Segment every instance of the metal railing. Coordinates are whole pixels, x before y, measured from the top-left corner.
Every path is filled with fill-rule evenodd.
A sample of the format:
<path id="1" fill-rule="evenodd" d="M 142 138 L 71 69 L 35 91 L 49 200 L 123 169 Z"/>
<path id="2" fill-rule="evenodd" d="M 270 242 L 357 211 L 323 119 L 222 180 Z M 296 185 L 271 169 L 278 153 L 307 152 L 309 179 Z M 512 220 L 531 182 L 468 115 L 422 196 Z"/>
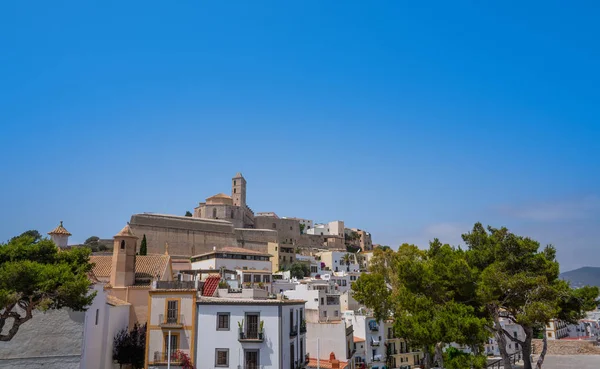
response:
<path id="1" fill-rule="evenodd" d="M 263 331 L 259 330 L 249 329 L 239 329 L 238 336 L 238 341 L 249 341 L 262 342 L 264 338 L 264 334 Z"/>
<path id="2" fill-rule="evenodd" d="M 168 361 L 169 356 L 168 352 L 164 352 L 156 351 L 154 353 L 154 363 L 167 363 Z M 175 353 L 176 350 L 173 350 L 170 355 L 171 357 L 171 362 L 172 364 L 176 364 L 180 363 L 180 360 L 176 358 Z"/>
<path id="3" fill-rule="evenodd" d="M 486 368 L 492 369 L 497 368 L 495 369 L 500 369 L 504 368 L 504 362 L 503 358 L 498 360 L 494 361 L 486 365 Z M 514 353 L 509 356 L 510 362 L 514 365 L 523 359 L 523 356 L 522 351 L 519 351 Z"/>
<path id="4" fill-rule="evenodd" d="M 181 315 L 169 315 L 159 314 L 159 325 L 162 326 L 183 326 L 184 322 L 184 315 L 180 314 Z"/>
<path id="5" fill-rule="evenodd" d="M 298 328 L 296 324 L 295 326 L 291 327 L 290 332 L 290 337 L 293 337 L 298 335 Z"/>

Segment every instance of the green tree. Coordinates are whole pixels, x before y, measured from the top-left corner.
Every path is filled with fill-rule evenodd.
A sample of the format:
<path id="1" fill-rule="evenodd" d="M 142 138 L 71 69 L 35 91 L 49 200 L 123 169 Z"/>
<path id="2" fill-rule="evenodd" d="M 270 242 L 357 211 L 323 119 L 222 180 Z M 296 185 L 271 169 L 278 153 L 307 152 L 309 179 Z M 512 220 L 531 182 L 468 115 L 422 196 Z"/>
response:
<path id="1" fill-rule="evenodd" d="M 191 212 L 190 211 L 186 211 L 185 216 L 188 217 L 192 217 L 193 216 Z"/>
<path id="2" fill-rule="evenodd" d="M 531 356 L 531 344 L 534 337 L 536 328 L 545 326 L 551 319 L 556 318 L 569 322 L 574 322 L 583 317 L 585 311 L 593 309 L 597 304 L 596 300 L 599 292 L 597 287 L 586 287 L 578 289 L 572 289 L 567 282 L 559 279 L 559 268 L 554 247 L 550 245 L 541 250 L 538 242 L 530 238 L 514 235 L 505 228 L 484 228 L 481 223 L 476 223 L 471 232 L 462 235 L 468 247 L 466 255 L 470 265 L 478 277 L 476 297 L 491 320 L 490 330 L 494 332 L 506 369 L 512 368 L 506 349 L 507 339 L 519 344 L 526 359 Z M 499 321 L 503 316 L 522 326 L 525 333 L 525 340 L 519 340 L 503 329 Z M 546 339 L 544 335 L 544 346 L 536 366 L 541 368 L 546 350 Z M 524 360 L 524 369 L 531 369 L 532 363 L 528 360 Z"/>
<path id="3" fill-rule="evenodd" d="M 430 244 L 429 250 L 421 250 L 413 245 L 403 244 L 396 253 L 390 249 L 376 249 L 369 269 L 371 274 L 364 274 L 352 285 L 355 299 L 373 310 L 374 315 L 378 320 L 394 317 L 394 335 L 405 338 L 411 346 L 421 348 L 424 354 L 422 366 L 429 369 L 435 361 L 440 367 L 444 366 L 442 348 L 447 344 L 454 342 L 474 348 L 473 365 L 480 365 L 482 355 L 478 354 L 488 336 L 485 317 L 478 314 L 477 307 L 470 302 L 474 300 L 475 280 L 468 266 L 463 252 L 448 245 L 442 245 L 437 239 Z"/>
<path id="4" fill-rule="evenodd" d="M 147 241 L 146 236 L 144 233 L 143 236 L 140 246 L 139 256 L 140 255 L 147 255 Z"/>
<path id="5" fill-rule="evenodd" d="M 37 243 L 39 241 L 43 238 L 41 234 L 36 230 L 29 230 L 22 233 L 18 236 L 13 237 L 9 242 L 11 242 L 14 240 L 15 240 L 20 237 L 27 236 L 32 238 L 33 239 L 33 243 Z"/>
<path id="6" fill-rule="evenodd" d="M 93 252 L 101 251 L 100 250 L 100 248 L 101 244 L 99 242 L 99 237 L 95 236 L 91 236 L 84 241 L 84 246 L 89 248 Z"/>
<path id="7" fill-rule="evenodd" d="M 137 369 L 144 367 L 145 359 L 146 329 L 146 323 L 142 326 L 135 322 L 133 329 L 130 331 L 126 328 L 118 332 L 113 341 L 113 360 L 117 361 L 121 367 L 125 364 L 129 364 L 132 368 Z"/>
<path id="8" fill-rule="evenodd" d="M 301 223 L 299 224 L 300 234 L 303 234 L 304 232 L 305 226 L 306 225 Z"/>
<path id="9" fill-rule="evenodd" d="M 303 278 L 310 275 L 310 270 L 309 266 L 303 263 L 298 262 L 294 262 L 289 268 L 290 273 L 292 278 L 302 279 Z"/>
<path id="10" fill-rule="evenodd" d="M 90 282 L 87 275 L 93 267 L 89 262 L 90 251 L 86 248 L 75 248 L 59 252 L 57 247 L 50 239 L 37 239 L 29 235 L 23 235 L 12 239 L 7 244 L 0 244 L 0 341 L 10 341 L 17 333 L 21 325 L 28 321 L 32 318 L 34 310 L 46 311 L 52 309 L 69 308 L 76 311 L 84 311 L 92 302 L 95 296 L 95 292 L 90 292 Z M 5 324 L 13 324 L 5 329 Z"/>

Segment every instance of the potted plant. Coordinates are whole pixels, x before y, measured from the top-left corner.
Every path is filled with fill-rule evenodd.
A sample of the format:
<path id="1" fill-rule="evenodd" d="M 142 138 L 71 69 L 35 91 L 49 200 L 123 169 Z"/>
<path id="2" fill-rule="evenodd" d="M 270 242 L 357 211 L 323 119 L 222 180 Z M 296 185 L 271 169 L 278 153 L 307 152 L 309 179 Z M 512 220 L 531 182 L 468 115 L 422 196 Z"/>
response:
<path id="1" fill-rule="evenodd" d="M 245 337 L 245 335 L 243 329 L 243 324 L 244 320 L 243 319 L 240 321 L 238 321 L 239 334 L 241 339 L 244 339 Z"/>
<path id="2" fill-rule="evenodd" d="M 259 288 L 262 289 L 264 288 L 264 283 L 263 282 L 259 282 L 258 285 Z"/>
<path id="3" fill-rule="evenodd" d="M 264 326 L 264 320 L 262 320 L 260 321 L 259 330 L 259 339 L 263 340 Z"/>

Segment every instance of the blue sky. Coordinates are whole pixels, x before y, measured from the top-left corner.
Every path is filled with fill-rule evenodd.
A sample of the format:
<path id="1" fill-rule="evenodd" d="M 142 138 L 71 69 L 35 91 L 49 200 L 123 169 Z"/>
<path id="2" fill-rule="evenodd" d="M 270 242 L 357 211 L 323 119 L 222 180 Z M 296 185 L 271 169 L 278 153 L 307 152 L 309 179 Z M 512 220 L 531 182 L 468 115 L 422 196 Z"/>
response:
<path id="1" fill-rule="evenodd" d="M 412 4 L 397 1 L 203 2 L 82 2 L 5 2 L 0 7 L 0 194 L 0 240 L 32 228 L 47 232 L 62 219 L 77 243 L 92 235 L 109 238 L 119 230 L 133 213 L 148 211 L 182 214 L 213 193 L 230 191 L 230 178 L 240 170 L 248 180 L 248 202 L 254 210 L 325 221 L 337 219 L 372 232 L 376 243 L 395 245 L 409 241 L 423 246 L 435 236 L 455 245 L 475 221 L 508 228 L 557 246 L 563 271 L 585 265 L 599 266 L 600 210 L 600 90 L 597 2 L 489 2 L 461 1 Z"/>

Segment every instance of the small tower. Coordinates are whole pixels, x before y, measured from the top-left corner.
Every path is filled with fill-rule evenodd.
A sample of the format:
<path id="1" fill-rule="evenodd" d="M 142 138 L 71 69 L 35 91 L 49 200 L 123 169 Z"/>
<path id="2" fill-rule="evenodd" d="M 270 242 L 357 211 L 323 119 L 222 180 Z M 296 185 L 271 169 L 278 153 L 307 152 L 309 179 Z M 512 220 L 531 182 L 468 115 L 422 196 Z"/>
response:
<path id="1" fill-rule="evenodd" d="M 110 284 L 114 287 L 125 287 L 134 285 L 135 279 L 135 264 L 137 244 L 138 237 L 134 235 L 129 226 L 128 223 L 119 233 L 114 236 L 114 244 L 112 262 L 112 267 L 110 279 Z"/>
<path id="2" fill-rule="evenodd" d="M 243 208 L 246 207 L 246 181 L 239 171 L 232 179 L 232 197 L 234 206 L 238 206 Z"/>
<path id="3" fill-rule="evenodd" d="M 50 235 L 52 241 L 60 248 L 64 248 L 68 246 L 68 239 L 70 235 L 71 237 L 71 233 L 66 230 L 63 226 L 63 222 L 61 219 L 60 224 L 60 225 L 50 232 L 47 233 Z"/>

